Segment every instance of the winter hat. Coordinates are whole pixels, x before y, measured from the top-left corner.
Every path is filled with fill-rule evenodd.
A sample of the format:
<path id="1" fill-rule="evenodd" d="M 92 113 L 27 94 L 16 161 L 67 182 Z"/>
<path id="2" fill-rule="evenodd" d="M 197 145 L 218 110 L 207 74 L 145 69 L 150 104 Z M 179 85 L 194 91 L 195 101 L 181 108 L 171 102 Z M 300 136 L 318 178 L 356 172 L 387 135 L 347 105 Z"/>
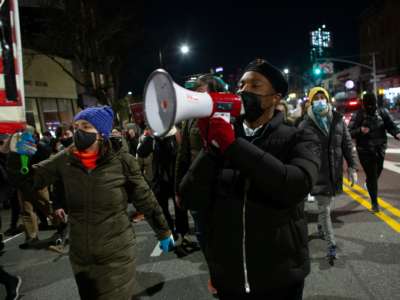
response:
<path id="1" fill-rule="evenodd" d="M 311 104 L 313 101 L 314 96 L 318 93 L 323 93 L 326 97 L 328 102 L 330 103 L 331 101 L 329 94 L 327 90 L 321 87 L 315 87 L 311 89 L 308 95 L 308 99 Z"/>
<path id="2" fill-rule="evenodd" d="M 269 80 L 271 84 L 276 92 L 281 94 L 283 99 L 285 97 L 288 91 L 288 85 L 287 81 L 281 71 L 263 59 L 256 59 L 249 63 L 243 72 L 253 71 L 259 73 Z"/>
<path id="3" fill-rule="evenodd" d="M 108 139 L 110 135 L 113 125 L 114 113 L 111 107 L 107 106 L 101 107 L 90 107 L 85 109 L 80 112 L 74 117 L 74 121 L 83 120 L 87 121 L 94 126 L 104 139 Z"/>

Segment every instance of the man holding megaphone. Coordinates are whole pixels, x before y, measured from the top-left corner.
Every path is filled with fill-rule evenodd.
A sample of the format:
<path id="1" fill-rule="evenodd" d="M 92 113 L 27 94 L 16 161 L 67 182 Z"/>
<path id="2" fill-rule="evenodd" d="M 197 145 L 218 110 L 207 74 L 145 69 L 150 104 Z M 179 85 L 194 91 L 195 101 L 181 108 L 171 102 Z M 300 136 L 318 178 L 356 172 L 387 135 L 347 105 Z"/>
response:
<path id="1" fill-rule="evenodd" d="M 318 176 L 320 148 L 314 135 L 309 132 L 285 125 L 283 114 L 274 109 L 288 91 L 287 83 L 281 72 L 265 60 L 257 59 L 248 65 L 239 83 L 239 94 L 245 113 L 230 124 L 225 115 L 217 115 L 198 121 L 205 147 L 195 160 L 180 185 L 180 194 L 187 200 L 186 207 L 204 210 L 207 219 L 205 256 L 210 270 L 211 280 L 218 293 L 219 299 L 302 299 L 304 280 L 310 271 L 307 227 L 304 217 L 304 207 L 303 200 L 310 191 Z M 178 86 L 174 86 L 173 90 L 178 95 L 175 109 L 178 113 L 178 119 L 193 118 L 197 108 L 196 104 L 186 104 L 187 94 Z M 160 98 L 159 113 L 169 106 L 167 96 L 154 93 Z M 154 126 L 170 121 L 165 115 L 160 115 Z M 218 111 L 217 96 L 213 95 L 212 111 Z M 161 80 L 159 88 L 166 88 L 167 82 Z M 200 114 L 197 109 L 198 117 L 207 117 L 213 114 Z M 184 105 L 187 112 L 182 115 L 180 105 Z M 207 102 L 204 96 L 200 101 Z M 190 96 L 197 97 L 193 92 Z"/>

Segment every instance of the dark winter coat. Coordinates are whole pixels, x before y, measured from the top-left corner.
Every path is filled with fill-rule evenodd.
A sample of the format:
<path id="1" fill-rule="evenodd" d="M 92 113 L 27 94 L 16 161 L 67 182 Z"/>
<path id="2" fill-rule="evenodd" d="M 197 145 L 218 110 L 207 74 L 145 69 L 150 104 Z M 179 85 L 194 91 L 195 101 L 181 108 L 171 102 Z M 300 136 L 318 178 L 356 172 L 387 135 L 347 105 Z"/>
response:
<path id="1" fill-rule="evenodd" d="M 304 217 L 304 205 L 303 200 L 310 191 L 317 178 L 319 167 L 319 146 L 314 136 L 306 131 L 302 131 L 284 124 L 282 113 L 277 112 L 272 120 L 260 130 L 255 137 L 245 137 L 242 121 L 238 120 L 235 129 L 237 138 L 225 153 L 224 158 L 202 151 L 192 165 L 182 182 L 180 189 L 182 196 L 187 195 L 187 206 L 201 207 L 208 213 L 206 255 L 212 282 L 218 290 L 228 293 L 244 293 L 246 286 L 246 269 L 248 278 L 247 282 L 252 293 L 260 293 L 276 288 L 285 288 L 302 281 L 310 271 L 307 226 Z"/>
<path id="2" fill-rule="evenodd" d="M 319 126 L 310 107 L 304 120 L 300 123 L 299 128 L 303 129 L 305 128 L 311 130 L 318 138 L 321 148 L 321 166 L 319 176 L 317 182 L 314 186 L 311 193 L 313 195 L 322 195 L 333 196 L 342 192 L 343 180 L 343 157 L 344 157 L 349 168 L 356 169 L 356 159 L 350 134 L 341 114 L 333 110 L 329 115 L 330 123 L 329 133 L 327 133 L 323 130 Z"/>
<path id="3" fill-rule="evenodd" d="M 202 140 L 201 138 L 199 129 L 197 125 L 197 119 L 192 119 L 183 122 L 182 127 L 182 141 L 178 149 L 176 161 L 175 174 L 175 191 L 179 191 L 179 186 L 184 176 L 187 172 L 191 164 L 200 152 L 203 146 Z"/>
<path id="4" fill-rule="evenodd" d="M 359 110 L 353 115 L 351 120 L 349 124 L 349 129 L 352 137 L 356 139 L 357 150 L 363 152 L 367 151 L 375 152 L 377 147 L 386 150 L 387 142 L 387 137 L 386 132 L 388 132 L 395 137 L 400 132 L 400 128 L 394 123 L 393 119 L 387 109 L 382 108 L 378 108 L 374 115 L 370 115 L 363 109 Z M 370 128 L 370 132 L 366 134 L 361 133 L 361 126 Z"/>
<path id="5" fill-rule="evenodd" d="M 156 195 L 160 192 L 161 186 L 168 186 L 172 197 L 173 196 L 175 177 L 175 170 L 176 156 L 178 147 L 175 135 L 161 138 L 157 137 L 147 136 L 143 138 L 142 142 L 140 142 L 137 151 L 138 158 L 145 158 L 152 154 L 153 154 L 152 167 L 153 176 L 152 183 L 152 188 Z"/>
<path id="6" fill-rule="evenodd" d="M 128 299 L 133 293 L 135 270 L 135 234 L 127 214 L 127 204 L 129 199 L 143 213 L 160 240 L 170 235 L 167 224 L 160 208 L 153 194 L 142 176 L 135 158 L 122 150 L 115 152 L 110 149 L 103 157 L 99 159 L 95 169 L 88 171 L 70 151 L 65 150 L 45 161 L 34 166 L 33 176 L 23 177 L 14 170 L 19 170 L 19 156 L 13 152 L 10 156 L 8 167 L 22 190 L 40 189 L 60 180 L 64 183 L 66 204 L 69 213 L 70 233 L 70 258 L 73 270 L 78 282 L 88 282 L 84 288 L 91 295 L 92 299 Z"/>

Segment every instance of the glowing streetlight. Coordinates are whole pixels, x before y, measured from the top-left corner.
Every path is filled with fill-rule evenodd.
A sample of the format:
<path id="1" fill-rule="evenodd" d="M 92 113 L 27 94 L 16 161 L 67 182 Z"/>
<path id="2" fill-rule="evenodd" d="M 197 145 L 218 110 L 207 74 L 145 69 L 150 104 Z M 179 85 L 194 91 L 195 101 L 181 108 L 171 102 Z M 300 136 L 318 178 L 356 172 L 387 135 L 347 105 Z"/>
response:
<path id="1" fill-rule="evenodd" d="M 180 48 L 181 53 L 185 55 L 189 53 L 190 51 L 190 49 L 188 45 L 182 45 Z"/>
<path id="2" fill-rule="evenodd" d="M 288 68 L 285 68 L 283 72 L 284 72 L 284 74 L 288 75 L 290 71 L 289 70 Z"/>

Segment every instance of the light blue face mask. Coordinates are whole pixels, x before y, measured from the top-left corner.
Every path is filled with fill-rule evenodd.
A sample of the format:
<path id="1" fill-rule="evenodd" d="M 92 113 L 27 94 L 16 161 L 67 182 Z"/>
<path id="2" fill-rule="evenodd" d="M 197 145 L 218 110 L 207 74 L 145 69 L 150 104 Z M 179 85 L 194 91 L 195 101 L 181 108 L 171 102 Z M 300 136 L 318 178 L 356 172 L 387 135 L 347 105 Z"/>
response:
<path id="1" fill-rule="evenodd" d="M 312 105 L 312 109 L 315 115 L 316 114 L 321 115 L 321 113 L 326 112 L 328 107 L 328 105 L 327 100 L 323 99 L 324 100 L 314 100 Z"/>

